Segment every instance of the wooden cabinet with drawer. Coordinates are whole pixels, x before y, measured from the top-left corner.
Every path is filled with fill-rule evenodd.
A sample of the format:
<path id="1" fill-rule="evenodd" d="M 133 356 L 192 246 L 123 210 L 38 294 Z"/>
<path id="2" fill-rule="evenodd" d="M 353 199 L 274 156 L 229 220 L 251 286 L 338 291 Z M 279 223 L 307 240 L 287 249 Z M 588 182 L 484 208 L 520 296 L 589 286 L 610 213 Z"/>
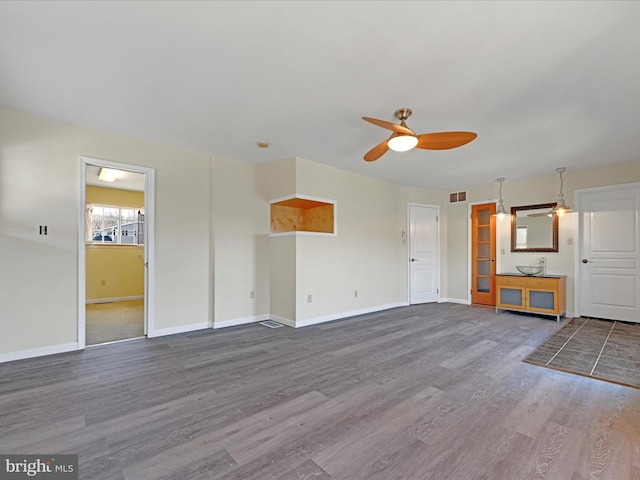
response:
<path id="1" fill-rule="evenodd" d="M 496 313 L 499 309 L 516 310 L 555 316 L 557 321 L 566 313 L 566 276 L 531 277 L 515 275 L 497 274 L 496 279 L 496 290 L 497 294 L 496 305 Z"/>

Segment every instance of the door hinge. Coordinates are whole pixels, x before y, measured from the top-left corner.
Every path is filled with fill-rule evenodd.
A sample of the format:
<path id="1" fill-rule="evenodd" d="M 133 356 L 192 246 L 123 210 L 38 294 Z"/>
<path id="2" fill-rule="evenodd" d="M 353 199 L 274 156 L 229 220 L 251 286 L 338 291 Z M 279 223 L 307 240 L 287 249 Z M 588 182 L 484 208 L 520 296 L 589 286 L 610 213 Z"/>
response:
<path id="1" fill-rule="evenodd" d="M 439 220 L 439 218 L 437 215 L 436 217 L 436 222 L 440 221 Z"/>
<path id="2" fill-rule="evenodd" d="M 437 294 L 439 294 L 439 289 L 437 289 Z"/>

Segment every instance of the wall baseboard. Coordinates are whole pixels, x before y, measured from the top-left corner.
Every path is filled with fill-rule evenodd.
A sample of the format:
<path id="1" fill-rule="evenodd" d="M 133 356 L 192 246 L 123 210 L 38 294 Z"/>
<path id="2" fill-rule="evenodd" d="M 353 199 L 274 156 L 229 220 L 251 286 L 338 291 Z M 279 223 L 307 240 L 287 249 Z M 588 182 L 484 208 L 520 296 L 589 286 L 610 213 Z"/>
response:
<path id="1" fill-rule="evenodd" d="M 264 314 L 262 315 L 252 316 L 220 321 L 214 321 L 213 325 L 213 329 L 225 328 L 228 327 L 254 323 L 270 319 L 268 314 Z"/>
<path id="2" fill-rule="evenodd" d="M 131 296 L 127 297 L 121 297 L 107 298 L 91 299 L 87 299 L 85 304 L 90 304 L 109 303 L 121 301 L 138 300 L 143 300 L 145 296 Z"/>
<path id="3" fill-rule="evenodd" d="M 471 305 L 470 301 L 466 299 L 447 298 L 443 298 L 438 300 L 438 303 L 451 303 L 467 305 Z"/>
<path id="4" fill-rule="evenodd" d="M 202 322 L 204 323 L 199 323 L 168 328 L 154 329 L 154 331 L 148 333 L 147 337 L 152 338 L 191 332 L 195 331 L 200 330 L 211 328 L 211 325 L 207 322 Z"/>
<path id="5" fill-rule="evenodd" d="M 299 328 L 360 315 L 378 312 L 394 308 L 409 306 L 409 302 L 397 302 L 356 310 L 323 316 L 297 321 L 271 314 L 265 314 L 214 322 L 213 327 L 207 322 L 160 329 L 156 329 L 148 334 L 148 338 L 152 338 L 185 333 L 212 328 L 217 329 L 269 320 L 269 319 L 292 328 Z M 78 342 L 7 353 L 0 353 L 0 363 L 74 351 L 78 351 Z M 438 299 L 438 303 L 452 303 L 470 305 L 469 300 L 450 298 Z M 573 318 L 573 312 L 567 312 L 566 317 Z"/>
<path id="6" fill-rule="evenodd" d="M 272 315 L 268 315 L 269 319 L 276 322 L 280 323 L 286 326 L 294 328 L 296 327 L 295 322 L 296 321 L 287 318 L 274 315 L 270 314 Z"/>
<path id="7" fill-rule="evenodd" d="M 78 343 L 76 342 L 50 346 L 33 349 L 19 351 L 0 354 L 0 363 L 26 359 L 55 354 L 71 352 L 72 351 L 78 351 Z"/>
<path id="8" fill-rule="evenodd" d="M 365 314 L 372 313 L 399 307 L 408 306 L 409 302 L 400 302 L 396 303 L 382 305 L 356 310 L 323 316 L 315 317 L 295 322 L 295 328 L 299 328 L 327 322 Z M 276 322 L 275 318 L 272 317 Z"/>

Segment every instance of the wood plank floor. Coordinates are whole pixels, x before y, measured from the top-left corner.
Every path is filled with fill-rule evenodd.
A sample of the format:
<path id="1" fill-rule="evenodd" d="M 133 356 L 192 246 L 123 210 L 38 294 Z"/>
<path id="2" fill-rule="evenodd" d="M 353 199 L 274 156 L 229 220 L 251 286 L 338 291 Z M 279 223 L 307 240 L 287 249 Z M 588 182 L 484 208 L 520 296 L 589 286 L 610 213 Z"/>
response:
<path id="1" fill-rule="evenodd" d="M 86 351 L 0 364 L 0 453 L 79 454 L 80 478 L 90 480 L 225 479 L 229 480 L 374 479 L 486 479 L 623 480 L 640 478 L 640 390 L 527 364 L 521 361 L 560 326 L 555 321 L 505 312 L 496 315 L 492 309 L 450 304 L 431 304 L 396 309 L 296 330 L 289 328 L 271 329 L 255 325 L 92 347 Z"/>

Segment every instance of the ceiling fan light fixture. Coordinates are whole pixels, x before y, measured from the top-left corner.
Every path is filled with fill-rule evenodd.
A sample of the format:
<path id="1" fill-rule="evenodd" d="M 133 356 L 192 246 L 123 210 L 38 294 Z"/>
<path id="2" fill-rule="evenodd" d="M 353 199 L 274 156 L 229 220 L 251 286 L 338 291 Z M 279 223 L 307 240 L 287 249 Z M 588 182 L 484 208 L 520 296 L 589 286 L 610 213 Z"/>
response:
<path id="1" fill-rule="evenodd" d="M 387 146 L 392 150 L 398 152 L 403 152 L 408 151 L 414 148 L 418 143 L 418 137 L 411 135 L 397 135 L 390 138 L 387 142 Z"/>

